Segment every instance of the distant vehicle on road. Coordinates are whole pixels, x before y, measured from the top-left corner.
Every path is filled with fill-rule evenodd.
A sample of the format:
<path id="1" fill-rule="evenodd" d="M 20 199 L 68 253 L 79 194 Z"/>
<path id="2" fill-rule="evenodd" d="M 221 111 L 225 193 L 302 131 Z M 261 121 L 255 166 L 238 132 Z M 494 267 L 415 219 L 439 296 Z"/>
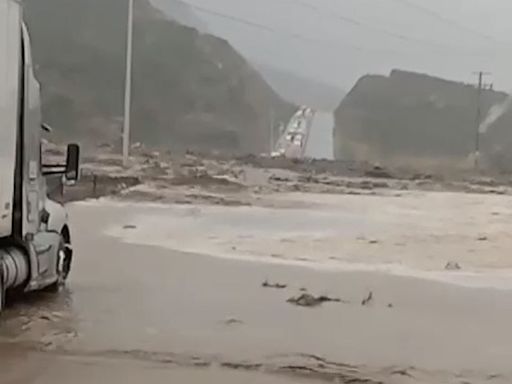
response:
<path id="1" fill-rule="evenodd" d="M 283 134 L 277 143 L 274 153 L 278 154 L 285 157 L 295 159 L 304 157 L 314 116 L 314 111 L 310 108 L 306 106 L 302 106 L 294 115 L 285 129 Z"/>

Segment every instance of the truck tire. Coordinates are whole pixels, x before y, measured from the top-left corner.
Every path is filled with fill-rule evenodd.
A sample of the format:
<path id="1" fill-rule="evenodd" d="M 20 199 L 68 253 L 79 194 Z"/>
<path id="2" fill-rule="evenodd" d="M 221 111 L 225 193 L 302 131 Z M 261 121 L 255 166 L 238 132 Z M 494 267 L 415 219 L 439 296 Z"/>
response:
<path id="1" fill-rule="evenodd" d="M 67 249 L 64 238 L 62 236 L 57 253 L 58 251 L 58 256 L 55 267 L 56 273 L 58 277 L 56 281 L 45 289 L 45 291 L 53 293 L 59 292 L 60 288 L 65 285 L 66 280 L 69 274 L 70 264 L 69 256 L 67 253 Z"/>

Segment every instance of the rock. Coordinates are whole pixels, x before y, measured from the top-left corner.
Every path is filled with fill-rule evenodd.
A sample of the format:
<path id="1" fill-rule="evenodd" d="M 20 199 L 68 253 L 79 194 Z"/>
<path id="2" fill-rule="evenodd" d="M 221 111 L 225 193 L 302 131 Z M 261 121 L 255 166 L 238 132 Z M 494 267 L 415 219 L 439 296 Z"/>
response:
<path id="1" fill-rule="evenodd" d="M 487 236 L 483 235 L 480 236 L 476 239 L 479 241 L 487 241 L 489 240 Z"/>
<path id="2" fill-rule="evenodd" d="M 379 166 L 375 166 L 371 169 L 366 171 L 365 174 L 366 177 L 379 178 L 389 178 L 389 179 L 393 178 L 393 176 L 383 168 Z"/>
<path id="3" fill-rule="evenodd" d="M 379 244 L 379 240 L 375 239 L 372 239 L 367 242 L 372 245 Z"/>
<path id="4" fill-rule="evenodd" d="M 452 271 L 461 270 L 462 268 L 458 262 L 455 262 L 451 261 L 446 264 L 445 269 L 446 270 Z"/>

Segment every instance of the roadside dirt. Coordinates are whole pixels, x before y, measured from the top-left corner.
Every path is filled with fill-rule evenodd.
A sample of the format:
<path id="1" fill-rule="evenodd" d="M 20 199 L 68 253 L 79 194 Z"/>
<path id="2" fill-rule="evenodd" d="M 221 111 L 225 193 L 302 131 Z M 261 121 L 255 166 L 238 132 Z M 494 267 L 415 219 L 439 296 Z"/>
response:
<path id="1" fill-rule="evenodd" d="M 195 203 L 232 206 L 243 205 L 268 205 L 266 197 L 271 194 L 296 192 L 368 196 L 387 195 L 398 197 L 405 191 L 441 191 L 479 194 L 512 195 L 512 178 L 505 175 L 478 175 L 461 173 L 448 175 L 432 174 L 400 169 L 390 170 L 372 164 L 322 160 L 295 161 L 286 159 L 275 159 L 251 156 L 235 159 L 202 156 L 195 154 L 176 156 L 156 152 L 132 157 L 130 167 L 122 168 L 120 157 L 112 155 L 100 155 L 85 159 L 82 178 L 78 185 L 62 187 L 59 179 L 49 187 L 53 197 L 63 201 L 72 201 L 109 196 L 127 200 L 185 204 Z"/>

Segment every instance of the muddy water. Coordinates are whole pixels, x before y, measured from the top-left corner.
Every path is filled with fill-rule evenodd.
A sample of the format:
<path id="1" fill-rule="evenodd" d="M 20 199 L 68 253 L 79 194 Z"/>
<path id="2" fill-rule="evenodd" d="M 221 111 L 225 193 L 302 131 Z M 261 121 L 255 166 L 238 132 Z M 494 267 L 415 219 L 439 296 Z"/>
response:
<path id="1" fill-rule="evenodd" d="M 400 195 L 352 196 L 289 194 L 276 196 L 274 207 L 154 206 L 147 205 L 142 209 L 131 209 L 129 204 L 118 206 L 132 212 L 127 220 L 135 226 L 127 231 L 120 222 L 107 227 L 106 233 L 127 243 L 163 247 L 173 250 L 217 256 L 225 258 L 307 266 L 311 268 L 321 269 L 385 271 L 399 275 L 426 277 L 474 286 L 485 286 L 488 277 L 488 286 L 512 287 L 512 264 L 506 255 L 512 246 L 512 215 L 509 196 L 474 195 L 451 193 L 401 192 Z M 464 270 L 449 274 L 445 269 L 447 262 L 457 262 Z M 286 209 L 278 209 L 280 202 L 286 202 Z"/>
<path id="2" fill-rule="evenodd" d="M 196 369 L 214 369 L 219 383 L 237 379 L 237 373 L 217 369 L 231 367 L 252 371 L 246 379 L 272 383 L 286 378 L 260 376 L 260 372 L 282 372 L 291 367 L 312 373 L 309 378 L 370 377 L 387 382 L 432 382 L 443 383 L 466 378 L 472 382 L 485 382 L 491 376 L 498 380 L 510 378 L 509 357 L 512 353 L 512 340 L 509 329 L 512 319 L 512 290 L 473 289 L 420 279 L 369 272 L 332 271 L 281 264 L 260 263 L 218 258 L 172 250 L 168 244 L 142 245 L 124 241 L 149 224 L 162 237 L 185 236 L 187 231 L 198 231 L 190 226 L 191 217 L 205 217 L 198 238 L 223 235 L 248 225 L 248 232 L 267 238 L 285 230 L 285 222 L 261 212 L 249 225 L 245 219 L 253 212 L 244 210 L 229 214 L 224 220 L 201 207 L 190 207 L 185 213 L 179 209 L 144 205 L 134 206 L 104 203 L 75 205 L 71 209 L 77 255 L 70 287 L 59 296 L 35 295 L 15 304 L 6 314 L 0 327 L 0 359 L 7 362 L 10 382 L 67 383 L 74 374 L 81 380 L 96 378 L 92 382 L 124 382 L 125 378 L 149 377 L 153 383 L 170 376 L 200 382 L 205 380 L 204 372 Z M 286 302 L 289 297 L 300 293 L 303 288 L 315 294 L 325 294 L 343 299 L 344 303 L 334 303 L 315 308 L 298 308 Z M 300 219 L 308 214 L 289 211 L 281 214 L 295 222 L 289 228 L 299 235 L 319 228 L 318 216 L 311 220 L 317 224 L 314 229 Z M 265 279 L 286 284 L 283 290 L 264 289 L 261 285 Z M 361 300 L 371 291 L 375 297 L 369 306 L 361 307 Z M 148 223 L 138 220 L 146 215 L 159 217 L 158 221 Z M 112 236 L 113 227 L 132 235 Z M 363 225 L 360 219 L 336 224 Z M 327 216 L 327 223 L 344 221 Z"/>

